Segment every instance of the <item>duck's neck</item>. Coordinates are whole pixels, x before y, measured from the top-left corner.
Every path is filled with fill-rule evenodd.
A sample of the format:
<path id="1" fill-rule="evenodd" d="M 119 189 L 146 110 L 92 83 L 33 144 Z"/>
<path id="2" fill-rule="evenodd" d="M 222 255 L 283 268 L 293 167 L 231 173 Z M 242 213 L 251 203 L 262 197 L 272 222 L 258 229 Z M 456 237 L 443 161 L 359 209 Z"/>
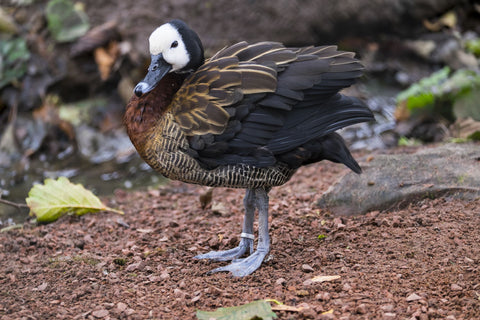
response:
<path id="1" fill-rule="evenodd" d="M 179 75 L 175 73 L 169 73 L 163 78 L 151 92 L 140 97 L 133 95 L 126 108 L 124 118 L 124 122 L 126 126 L 127 132 L 132 142 L 138 151 L 142 153 L 146 135 L 149 131 L 169 108 L 171 101 L 185 79 L 186 75 Z"/>

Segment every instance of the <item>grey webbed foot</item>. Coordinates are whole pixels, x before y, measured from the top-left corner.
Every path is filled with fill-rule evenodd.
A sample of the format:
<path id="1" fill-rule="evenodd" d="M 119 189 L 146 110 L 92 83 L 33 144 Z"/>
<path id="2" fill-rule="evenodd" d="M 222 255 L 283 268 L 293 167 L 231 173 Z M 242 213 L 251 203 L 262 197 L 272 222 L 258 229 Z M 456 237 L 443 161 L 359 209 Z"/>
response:
<path id="1" fill-rule="evenodd" d="M 253 252 L 253 239 L 241 238 L 240 243 L 236 248 L 231 249 L 223 251 L 211 251 L 207 253 L 198 255 L 193 258 L 198 259 L 207 259 L 215 261 L 229 261 L 238 259 L 242 256 L 249 250 L 249 254 Z"/>
<path id="2" fill-rule="evenodd" d="M 234 260 L 231 264 L 217 268 L 208 272 L 209 275 L 213 273 L 226 271 L 227 272 L 231 272 L 233 276 L 238 277 L 243 277 L 249 275 L 259 268 L 268 252 L 264 250 L 256 250 L 253 254 L 249 256 L 244 259 Z"/>

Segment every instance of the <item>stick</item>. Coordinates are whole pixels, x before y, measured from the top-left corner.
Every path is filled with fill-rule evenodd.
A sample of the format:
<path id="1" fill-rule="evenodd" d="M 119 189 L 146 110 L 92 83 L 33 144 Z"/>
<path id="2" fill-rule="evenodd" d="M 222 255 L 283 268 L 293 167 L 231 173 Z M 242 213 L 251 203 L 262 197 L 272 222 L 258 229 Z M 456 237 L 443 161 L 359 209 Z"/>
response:
<path id="1" fill-rule="evenodd" d="M 2 199 L 0 199 L 0 203 L 12 206 L 17 208 L 18 209 L 23 208 L 27 208 L 28 206 L 29 205 L 18 203 L 17 203 Z"/>

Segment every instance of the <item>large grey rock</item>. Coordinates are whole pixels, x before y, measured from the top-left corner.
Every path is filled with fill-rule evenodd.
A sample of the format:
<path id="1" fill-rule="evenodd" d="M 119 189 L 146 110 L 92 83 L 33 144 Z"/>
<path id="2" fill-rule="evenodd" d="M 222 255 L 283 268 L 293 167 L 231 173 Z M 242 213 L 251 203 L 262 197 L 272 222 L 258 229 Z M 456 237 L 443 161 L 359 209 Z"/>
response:
<path id="1" fill-rule="evenodd" d="M 423 149 L 413 154 L 401 154 L 377 155 L 369 162 L 362 165 L 363 171 L 361 175 L 350 173 L 346 175 L 326 192 L 319 201 L 318 205 L 323 208 L 327 208 L 335 214 L 347 215 L 360 214 L 373 210 L 383 210 L 398 206 L 404 206 L 413 201 L 427 197 L 431 198 L 446 195 L 470 199 L 480 197 L 480 144 L 470 143 L 466 144 L 448 144 L 437 147 Z"/>

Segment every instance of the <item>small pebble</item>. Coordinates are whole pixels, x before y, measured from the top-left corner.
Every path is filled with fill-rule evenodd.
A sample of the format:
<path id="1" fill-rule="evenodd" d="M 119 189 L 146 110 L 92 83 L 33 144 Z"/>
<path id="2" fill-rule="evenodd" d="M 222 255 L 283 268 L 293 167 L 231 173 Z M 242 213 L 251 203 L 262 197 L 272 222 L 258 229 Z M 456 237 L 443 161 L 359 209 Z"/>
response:
<path id="1" fill-rule="evenodd" d="M 174 295 L 179 298 L 185 298 L 185 296 L 186 294 L 181 290 L 177 288 L 175 288 L 174 291 Z"/>
<path id="2" fill-rule="evenodd" d="M 331 320 L 335 319 L 335 317 L 333 313 L 327 312 L 329 313 L 323 313 L 319 316 L 319 320 Z"/>
<path id="3" fill-rule="evenodd" d="M 349 291 L 353 288 L 352 287 L 350 284 L 346 283 L 345 283 L 342 288 L 343 291 Z"/>
<path id="4" fill-rule="evenodd" d="M 301 268 L 302 268 L 302 271 L 307 272 L 314 272 L 314 270 L 311 266 L 307 264 L 303 264 Z"/>
<path id="5" fill-rule="evenodd" d="M 380 307 L 384 312 L 390 312 L 394 310 L 394 305 L 392 304 L 386 304 L 388 305 L 384 305 Z"/>
<path id="6" fill-rule="evenodd" d="M 276 280 L 275 284 L 278 285 L 282 285 L 286 283 L 286 280 L 284 278 L 280 278 Z"/>
<path id="7" fill-rule="evenodd" d="M 135 310 L 130 308 L 129 308 L 125 310 L 125 314 L 128 316 L 133 314 L 134 312 L 135 314 Z"/>
<path id="8" fill-rule="evenodd" d="M 117 304 L 117 309 L 121 312 L 125 311 L 127 309 L 127 305 L 125 303 L 121 302 L 120 302 L 118 303 Z"/>
<path id="9" fill-rule="evenodd" d="M 97 310 L 92 312 L 92 315 L 96 318 L 103 318 L 107 316 L 108 316 L 109 312 L 109 311 L 105 309 L 100 309 L 102 310 Z"/>
<path id="10" fill-rule="evenodd" d="M 465 263 L 474 263 L 474 260 L 467 257 L 465 257 L 464 260 Z"/>
<path id="11" fill-rule="evenodd" d="M 169 278 L 170 276 L 168 272 L 168 271 L 165 270 L 161 273 L 160 278 L 163 280 L 165 280 Z"/>
<path id="12" fill-rule="evenodd" d="M 386 320 L 393 320 L 397 318 L 397 315 L 394 313 L 392 313 L 388 312 L 384 314 L 383 319 Z"/>
<path id="13" fill-rule="evenodd" d="M 163 280 L 161 276 L 150 275 L 149 278 L 148 276 L 149 281 L 154 282 L 161 282 Z"/>
<path id="14" fill-rule="evenodd" d="M 329 301 L 331 298 L 331 296 L 329 292 L 319 292 L 315 297 L 316 300 L 325 301 Z"/>
<path id="15" fill-rule="evenodd" d="M 363 304 L 358 305 L 355 310 L 357 314 L 365 314 L 367 313 L 367 309 L 366 305 L 362 303 Z"/>
<path id="16" fill-rule="evenodd" d="M 421 297 L 415 293 L 413 293 L 409 295 L 406 299 L 407 303 L 408 302 L 416 301 L 419 300 L 423 298 Z"/>
<path id="17" fill-rule="evenodd" d="M 36 288 L 38 291 L 44 291 L 46 288 L 47 290 L 48 284 L 49 283 L 45 282 L 43 283 Z"/>
<path id="18" fill-rule="evenodd" d="M 462 287 L 457 284 L 452 284 L 451 286 L 451 290 L 454 291 L 462 291 L 463 289 L 463 287 Z"/>

